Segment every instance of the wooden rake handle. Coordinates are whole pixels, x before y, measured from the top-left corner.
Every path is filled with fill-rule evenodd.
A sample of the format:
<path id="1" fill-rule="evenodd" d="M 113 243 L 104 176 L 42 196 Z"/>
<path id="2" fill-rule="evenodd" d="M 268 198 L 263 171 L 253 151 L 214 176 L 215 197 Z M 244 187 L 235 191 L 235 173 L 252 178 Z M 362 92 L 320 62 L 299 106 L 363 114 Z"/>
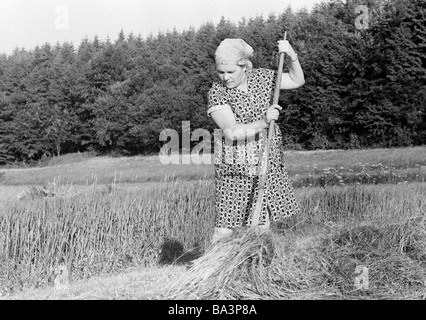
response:
<path id="1" fill-rule="evenodd" d="M 259 191 L 253 215 L 251 227 L 257 227 L 259 223 L 260 214 L 262 207 L 263 198 L 268 169 L 269 157 L 270 150 L 272 142 L 274 131 L 275 120 L 271 120 L 269 124 L 267 144 L 266 146 L 265 155 L 262 161 L 262 165 L 260 174 Z M 278 70 L 273 100 L 273 104 L 278 104 L 280 92 L 281 82 L 283 70 L 285 54 L 284 52 L 280 54 Z M 285 31 L 284 36 L 284 40 L 286 40 L 287 31 Z"/>

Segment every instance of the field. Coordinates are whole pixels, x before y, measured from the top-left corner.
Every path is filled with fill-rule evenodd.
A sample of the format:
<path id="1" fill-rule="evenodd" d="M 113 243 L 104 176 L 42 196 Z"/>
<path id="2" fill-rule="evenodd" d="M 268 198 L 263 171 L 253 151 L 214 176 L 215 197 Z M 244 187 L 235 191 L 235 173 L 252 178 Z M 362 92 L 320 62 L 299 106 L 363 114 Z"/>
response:
<path id="1" fill-rule="evenodd" d="M 162 165 L 156 156 L 124 158 L 96 157 L 81 154 L 75 154 L 53 159 L 38 168 L 0 168 L 0 295 L 6 299 L 34 298 L 117 299 L 168 299 L 167 285 L 185 272 L 185 264 L 202 254 L 209 242 L 214 222 L 213 201 L 213 168 L 211 164 L 178 164 Z M 274 259 L 275 266 L 287 272 L 281 276 L 282 298 L 293 299 L 426 299 L 426 265 L 426 147 L 415 148 L 333 151 L 287 152 L 286 165 L 302 210 L 299 216 L 273 224 L 274 233 L 282 251 Z M 369 277 L 368 288 L 356 285 L 358 267 L 367 268 Z M 279 298 L 258 293 L 257 298 L 271 299 Z"/>

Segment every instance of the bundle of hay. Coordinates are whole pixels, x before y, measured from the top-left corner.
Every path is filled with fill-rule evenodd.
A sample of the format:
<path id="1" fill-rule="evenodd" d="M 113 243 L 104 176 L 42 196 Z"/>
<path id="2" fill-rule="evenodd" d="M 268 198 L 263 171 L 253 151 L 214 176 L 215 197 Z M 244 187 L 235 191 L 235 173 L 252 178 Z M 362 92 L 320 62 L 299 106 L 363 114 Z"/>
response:
<path id="1" fill-rule="evenodd" d="M 201 299 L 205 300 L 212 299 L 240 300 L 257 299 L 292 299 L 300 297 L 307 298 L 310 294 L 310 287 L 320 288 L 323 277 L 319 277 L 322 269 L 321 265 L 325 263 L 324 258 L 317 256 L 318 250 L 312 249 L 312 244 L 297 245 L 296 238 L 275 235 L 269 232 L 264 232 L 253 229 L 247 231 L 238 230 L 231 236 L 222 240 L 208 249 L 204 255 L 193 262 L 188 271 L 170 287 L 165 296 L 169 299 Z M 321 294 L 317 292 L 317 298 Z"/>
<path id="2" fill-rule="evenodd" d="M 163 298 L 169 299 L 236 299 L 240 300 L 259 299 L 420 299 L 426 299 L 426 227 L 424 219 L 420 217 L 397 223 L 368 224 L 342 227 L 332 230 L 318 230 L 312 234 L 290 233 L 279 235 L 272 233 L 260 233 L 250 230 L 244 234 L 238 232 L 208 249 L 204 255 L 196 260 L 183 276 L 171 286 Z"/>

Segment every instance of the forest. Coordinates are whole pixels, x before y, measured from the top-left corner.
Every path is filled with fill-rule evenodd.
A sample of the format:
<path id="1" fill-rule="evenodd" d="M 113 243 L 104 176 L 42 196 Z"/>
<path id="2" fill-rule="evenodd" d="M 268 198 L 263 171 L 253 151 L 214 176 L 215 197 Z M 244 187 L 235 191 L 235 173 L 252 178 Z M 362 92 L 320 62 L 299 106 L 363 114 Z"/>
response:
<path id="1" fill-rule="evenodd" d="M 215 77 L 214 51 L 222 40 L 229 37 L 242 38 L 254 48 L 253 64 L 255 68 L 276 69 L 278 64 L 277 42 L 287 30 L 287 37 L 297 53 L 307 81 L 302 88 L 282 92 L 279 103 L 284 107 L 278 123 L 283 133 L 285 148 L 294 150 L 385 148 L 426 145 L 426 0 L 363 0 L 343 1 L 333 0 L 316 5 L 311 11 L 303 10 L 295 12 L 288 8 L 276 15 L 242 18 L 237 24 L 224 17 L 218 23 L 206 22 L 198 28 L 190 28 L 183 31 L 171 30 L 145 37 L 139 35 L 119 33 L 116 39 L 84 39 L 77 45 L 70 43 L 45 44 L 31 49 L 16 48 L 13 53 L 0 55 L 0 166 L 16 164 L 32 164 L 47 158 L 78 152 L 126 156 L 158 153 L 164 142 L 158 138 L 164 129 L 173 129 L 182 134 L 182 121 L 190 121 L 192 131 L 200 127 L 212 133 L 216 126 L 207 115 L 207 93 Z"/>

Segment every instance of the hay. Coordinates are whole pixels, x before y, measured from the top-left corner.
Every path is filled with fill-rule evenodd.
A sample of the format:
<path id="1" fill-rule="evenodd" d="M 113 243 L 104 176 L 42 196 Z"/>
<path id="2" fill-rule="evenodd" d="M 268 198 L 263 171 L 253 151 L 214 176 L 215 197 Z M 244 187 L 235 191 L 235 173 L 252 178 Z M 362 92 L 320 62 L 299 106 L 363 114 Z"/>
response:
<path id="1" fill-rule="evenodd" d="M 195 260 L 187 272 L 166 291 L 164 299 L 224 299 L 228 300 L 271 299 L 319 299 L 323 300 L 340 299 L 426 299 L 426 230 L 424 218 L 420 217 L 397 223 L 365 224 L 349 227 L 340 227 L 331 231 L 326 228 L 313 234 L 304 234 L 288 232 L 283 236 L 272 232 L 262 233 L 251 229 L 247 231 L 242 230 L 222 240 L 207 250 L 203 256 Z M 357 286 L 357 279 L 363 270 L 368 270 L 367 287 Z"/>
<path id="2" fill-rule="evenodd" d="M 321 288 L 321 277 L 317 277 L 325 261 L 322 257 L 315 256 L 319 251 L 305 248 L 295 245 L 295 238 L 274 235 L 270 232 L 265 232 L 255 229 L 249 229 L 248 231 L 242 230 L 238 231 L 209 248 L 203 256 L 194 261 L 192 265 L 184 275 L 170 287 L 166 295 L 168 299 L 201 299 L 205 300 L 214 299 L 238 300 L 259 299 L 293 299 L 298 297 L 304 299 L 312 298 L 311 287 Z M 316 297 L 330 294 L 330 290 L 322 294 L 317 292 Z"/>
<path id="3" fill-rule="evenodd" d="M 194 261 L 186 274 L 171 289 L 175 293 L 171 294 L 173 299 L 232 299 L 237 292 L 255 292 L 263 289 L 262 279 L 265 273 L 265 269 L 272 259 L 273 253 L 272 242 L 268 233 L 258 233 L 253 230 L 241 236 L 241 232 L 237 231 L 230 236 L 220 240 L 214 245 L 210 247 L 204 255 Z M 242 281 L 246 277 L 250 278 L 250 283 Z"/>
<path id="4" fill-rule="evenodd" d="M 424 219 L 411 219 L 401 223 L 386 224 L 382 226 L 364 225 L 342 231 L 325 240 L 322 246 L 322 254 L 326 257 L 330 265 L 327 282 L 341 291 L 346 298 L 399 299 L 403 298 L 412 299 L 426 296 L 425 286 L 426 282 L 426 237 Z M 361 270 L 365 269 L 368 282 L 366 286 L 360 287 L 355 286 L 355 280 Z"/>

